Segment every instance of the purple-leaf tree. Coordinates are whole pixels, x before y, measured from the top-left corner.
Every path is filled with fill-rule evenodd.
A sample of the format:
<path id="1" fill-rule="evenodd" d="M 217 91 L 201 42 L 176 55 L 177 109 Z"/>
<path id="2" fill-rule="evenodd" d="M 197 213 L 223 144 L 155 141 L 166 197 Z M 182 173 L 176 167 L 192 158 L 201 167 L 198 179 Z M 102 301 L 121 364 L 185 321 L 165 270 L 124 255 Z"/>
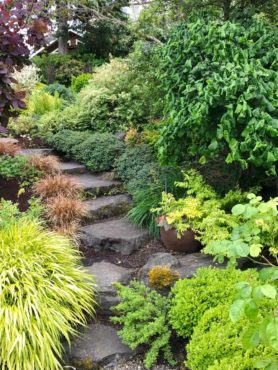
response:
<path id="1" fill-rule="evenodd" d="M 31 47 L 35 47 L 41 45 L 44 39 L 44 34 L 48 28 L 48 23 L 47 19 L 43 17 L 43 10 L 45 9 L 43 1 L 35 0 L 2 0 L 0 3 L 0 132 L 5 130 L 9 118 L 17 108 L 24 108 L 24 92 L 15 92 L 11 84 L 16 81 L 12 78 L 12 74 L 15 70 L 19 70 L 25 65 L 30 63 L 29 58 Z"/>

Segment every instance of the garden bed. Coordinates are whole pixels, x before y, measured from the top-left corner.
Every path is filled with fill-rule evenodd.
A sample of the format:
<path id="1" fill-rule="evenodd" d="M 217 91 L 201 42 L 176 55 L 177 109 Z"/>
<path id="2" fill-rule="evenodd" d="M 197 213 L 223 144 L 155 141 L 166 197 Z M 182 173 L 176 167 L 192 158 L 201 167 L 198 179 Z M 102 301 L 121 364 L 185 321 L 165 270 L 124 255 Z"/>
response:
<path id="1" fill-rule="evenodd" d="M 130 255 L 122 255 L 113 251 L 105 250 L 100 251 L 96 251 L 90 248 L 80 247 L 80 250 L 84 256 L 83 262 L 85 266 L 89 266 L 94 263 L 104 261 L 108 262 L 128 268 L 133 268 L 137 269 L 142 267 L 148 260 L 153 254 L 161 252 L 168 252 L 166 248 L 162 244 L 159 240 L 153 240 L 145 246 L 134 253 Z"/>
<path id="2" fill-rule="evenodd" d="M 22 193 L 19 197 L 18 194 L 21 187 L 17 179 L 13 179 L 9 180 L 0 177 L 0 182 L 1 198 L 15 202 L 19 204 L 19 207 L 20 211 L 26 211 L 28 208 L 28 202 L 32 195 L 31 190 L 27 188 L 24 193 Z"/>

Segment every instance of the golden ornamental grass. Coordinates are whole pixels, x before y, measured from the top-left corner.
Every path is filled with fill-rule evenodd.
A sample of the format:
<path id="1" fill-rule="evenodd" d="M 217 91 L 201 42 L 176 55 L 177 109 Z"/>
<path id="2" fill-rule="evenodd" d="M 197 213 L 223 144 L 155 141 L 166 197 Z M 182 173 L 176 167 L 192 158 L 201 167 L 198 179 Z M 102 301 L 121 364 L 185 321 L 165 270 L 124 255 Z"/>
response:
<path id="1" fill-rule="evenodd" d="M 61 361 L 63 349 L 62 344 L 62 339 L 70 340 L 70 336 L 76 334 L 77 326 L 86 324 L 86 315 L 94 315 L 95 295 L 93 278 L 81 268 L 78 252 L 67 238 L 44 229 L 37 221 L 22 220 L 12 222 L 0 230 L 0 355 L 0 369 L 5 370 L 55 370 L 62 369 Z"/>

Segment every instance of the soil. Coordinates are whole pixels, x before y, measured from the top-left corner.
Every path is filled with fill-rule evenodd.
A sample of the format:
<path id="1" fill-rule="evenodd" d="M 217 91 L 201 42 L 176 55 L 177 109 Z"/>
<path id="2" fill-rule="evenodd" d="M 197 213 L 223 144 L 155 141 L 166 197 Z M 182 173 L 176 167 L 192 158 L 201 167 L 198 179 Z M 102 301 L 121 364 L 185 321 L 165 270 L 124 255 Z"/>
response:
<path id="1" fill-rule="evenodd" d="M 80 251 L 81 251 L 84 257 L 83 262 L 85 266 L 89 266 L 96 262 L 100 262 L 104 260 L 108 262 L 128 268 L 133 268 L 135 269 L 140 268 L 147 262 L 151 255 L 161 252 L 168 252 L 168 251 L 159 240 L 153 240 L 145 246 L 136 252 L 130 255 L 122 255 L 119 253 L 115 253 L 115 251 L 104 250 L 100 251 L 94 251 L 93 249 L 84 247 L 80 247 Z"/>
<path id="2" fill-rule="evenodd" d="M 15 203 L 18 203 L 20 211 L 26 211 L 28 208 L 28 202 L 32 195 L 31 190 L 30 188 L 25 189 L 25 192 L 18 197 L 18 193 L 20 189 L 20 185 L 18 181 L 15 179 L 8 180 L 3 178 L 4 177 L 0 177 L 0 198 L 2 198 L 6 200 L 10 200 Z"/>
<path id="3" fill-rule="evenodd" d="M 51 147 L 42 140 L 43 139 L 37 138 L 30 138 L 29 136 L 23 135 L 25 136 L 14 136 L 14 138 L 18 140 L 19 144 L 20 145 L 22 149 L 26 149 L 37 148 L 37 149 L 42 148 L 47 148 Z"/>

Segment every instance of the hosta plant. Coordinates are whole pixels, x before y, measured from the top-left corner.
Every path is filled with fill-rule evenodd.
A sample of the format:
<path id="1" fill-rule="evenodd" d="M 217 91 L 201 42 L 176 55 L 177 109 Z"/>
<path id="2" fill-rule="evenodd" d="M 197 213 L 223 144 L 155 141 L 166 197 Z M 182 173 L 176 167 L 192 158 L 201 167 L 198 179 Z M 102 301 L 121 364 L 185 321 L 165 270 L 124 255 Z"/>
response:
<path id="1" fill-rule="evenodd" d="M 9 223 L 0 230 L 0 336 L 1 340 L 0 353 L 0 368 L 7 370 L 55 370 L 62 369 L 61 360 L 63 351 L 62 340 L 69 342 L 71 335 L 77 334 L 77 326 L 86 324 L 86 315 L 94 314 L 94 282 L 91 276 L 86 273 L 81 269 L 79 255 L 68 239 L 43 229 L 39 222 L 22 218 Z"/>

